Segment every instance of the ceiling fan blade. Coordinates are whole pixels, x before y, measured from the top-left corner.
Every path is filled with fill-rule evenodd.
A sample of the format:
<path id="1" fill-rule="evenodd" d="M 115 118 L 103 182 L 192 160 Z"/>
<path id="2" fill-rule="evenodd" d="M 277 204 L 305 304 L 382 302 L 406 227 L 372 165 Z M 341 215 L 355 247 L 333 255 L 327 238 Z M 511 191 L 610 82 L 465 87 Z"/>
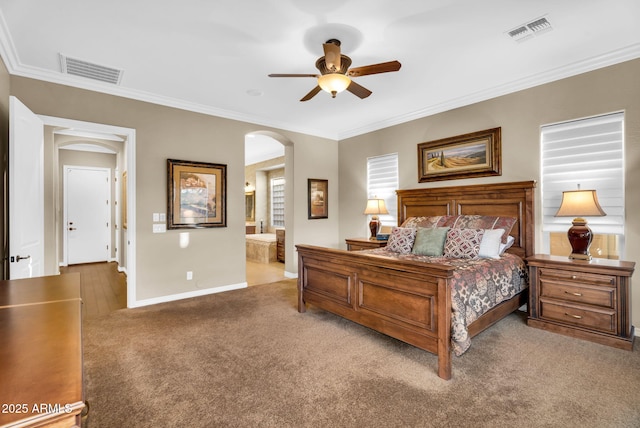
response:
<path id="1" fill-rule="evenodd" d="M 355 77 L 389 72 L 393 72 L 398 71 L 401 67 L 401 63 L 397 61 L 391 61 L 389 62 L 376 64 L 353 68 L 348 71 L 347 75 L 351 77 Z"/>
<path id="2" fill-rule="evenodd" d="M 366 98 L 367 97 L 373 93 L 369 90 L 353 81 L 351 81 L 351 82 L 347 88 L 347 90 L 362 99 Z"/>
<path id="3" fill-rule="evenodd" d="M 340 42 L 336 40 L 332 39 L 323 44 L 324 53 L 326 68 L 331 72 L 338 72 L 341 67 L 341 57 Z"/>
<path id="4" fill-rule="evenodd" d="M 315 74 L 269 74 L 268 77 L 314 77 L 316 78 L 320 76 L 316 74 Z"/>
<path id="5" fill-rule="evenodd" d="M 314 97 L 316 95 L 322 90 L 320 87 L 321 86 L 317 86 L 313 89 L 306 95 L 300 100 L 302 102 L 307 101 Z"/>

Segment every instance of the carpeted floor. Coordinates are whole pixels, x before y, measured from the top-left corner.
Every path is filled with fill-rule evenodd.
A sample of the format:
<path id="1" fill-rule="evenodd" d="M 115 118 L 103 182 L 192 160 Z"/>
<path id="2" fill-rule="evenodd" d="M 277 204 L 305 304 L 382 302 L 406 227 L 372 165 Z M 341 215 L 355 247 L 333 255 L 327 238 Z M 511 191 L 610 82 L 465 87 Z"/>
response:
<path id="1" fill-rule="evenodd" d="M 524 314 L 513 314 L 473 339 L 470 351 L 453 360 L 453 379 L 447 382 L 437 377 L 435 356 L 312 307 L 304 314 L 297 313 L 295 279 L 139 309 L 121 310 L 84 323 L 85 386 L 91 409 L 85 425 L 89 427 L 466 427 L 640 427 L 640 351 L 628 352 L 527 327 Z"/>

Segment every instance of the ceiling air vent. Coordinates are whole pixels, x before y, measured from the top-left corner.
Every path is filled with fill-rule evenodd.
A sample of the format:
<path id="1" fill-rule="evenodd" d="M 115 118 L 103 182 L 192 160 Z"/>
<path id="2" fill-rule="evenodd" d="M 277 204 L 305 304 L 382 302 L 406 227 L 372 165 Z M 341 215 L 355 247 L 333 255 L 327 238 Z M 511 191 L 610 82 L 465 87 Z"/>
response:
<path id="1" fill-rule="evenodd" d="M 59 53 L 60 57 L 61 69 L 62 73 L 91 79 L 113 84 L 119 84 L 122 78 L 123 70 L 112 68 L 69 57 Z"/>
<path id="2" fill-rule="evenodd" d="M 520 42 L 549 31 L 553 29 L 550 22 L 547 20 L 546 16 L 543 16 L 527 23 L 520 25 L 506 33 L 510 38 L 518 42 Z"/>

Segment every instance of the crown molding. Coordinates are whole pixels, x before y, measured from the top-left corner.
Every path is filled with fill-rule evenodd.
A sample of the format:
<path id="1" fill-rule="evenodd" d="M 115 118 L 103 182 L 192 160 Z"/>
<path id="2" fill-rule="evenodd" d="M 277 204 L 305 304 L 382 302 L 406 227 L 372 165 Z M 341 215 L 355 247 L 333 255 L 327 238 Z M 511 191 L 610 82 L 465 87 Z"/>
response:
<path id="1" fill-rule="evenodd" d="M 533 75 L 504 84 L 456 98 L 449 99 L 406 114 L 396 116 L 366 125 L 336 132 L 307 128 L 283 121 L 266 121 L 261 117 L 212 107 L 205 105 L 99 82 L 23 65 L 19 60 L 10 34 L 2 13 L 0 11 L 0 55 L 4 61 L 9 74 L 78 88 L 203 114 L 249 123 L 256 125 L 339 141 L 465 106 L 591 71 L 640 57 L 640 43 L 630 45 L 621 49 L 563 66 L 546 72 Z"/>
<path id="2" fill-rule="evenodd" d="M 339 133 L 338 137 L 339 141 L 429 116 L 494 98 L 581 74 L 635 59 L 640 58 L 640 42 L 618 50 L 550 70 L 546 72 L 533 75 L 484 90 L 468 94 L 462 97 L 455 98 L 418 110 L 364 126 Z"/>

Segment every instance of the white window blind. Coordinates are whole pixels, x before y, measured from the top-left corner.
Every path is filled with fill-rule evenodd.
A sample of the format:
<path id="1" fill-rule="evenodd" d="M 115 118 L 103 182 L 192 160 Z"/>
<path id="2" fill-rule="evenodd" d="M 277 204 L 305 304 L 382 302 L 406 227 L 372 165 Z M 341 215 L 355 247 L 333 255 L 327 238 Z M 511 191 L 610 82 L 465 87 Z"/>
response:
<path id="1" fill-rule="evenodd" d="M 607 215 L 603 217 L 587 217 L 588 224 L 595 234 L 624 234 L 624 113 L 620 112 L 541 127 L 542 190 L 543 232 L 566 232 L 571 224 L 572 218 L 564 217 L 554 217 L 561 203 L 563 191 L 580 189 L 587 190 L 595 189 L 601 206 Z"/>
<path id="2" fill-rule="evenodd" d="M 381 224 L 389 226 L 397 226 L 397 202 L 396 191 L 398 188 L 398 153 L 393 153 L 385 155 L 367 158 L 367 184 L 368 198 L 379 198 L 384 199 L 389 215 L 379 215 Z"/>
<path id="3" fill-rule="evenodd" d="M 285 195 L 285 178 L 275 178 L 271 180 L 271 222 L 273 227 L 284 227 Z"/>

